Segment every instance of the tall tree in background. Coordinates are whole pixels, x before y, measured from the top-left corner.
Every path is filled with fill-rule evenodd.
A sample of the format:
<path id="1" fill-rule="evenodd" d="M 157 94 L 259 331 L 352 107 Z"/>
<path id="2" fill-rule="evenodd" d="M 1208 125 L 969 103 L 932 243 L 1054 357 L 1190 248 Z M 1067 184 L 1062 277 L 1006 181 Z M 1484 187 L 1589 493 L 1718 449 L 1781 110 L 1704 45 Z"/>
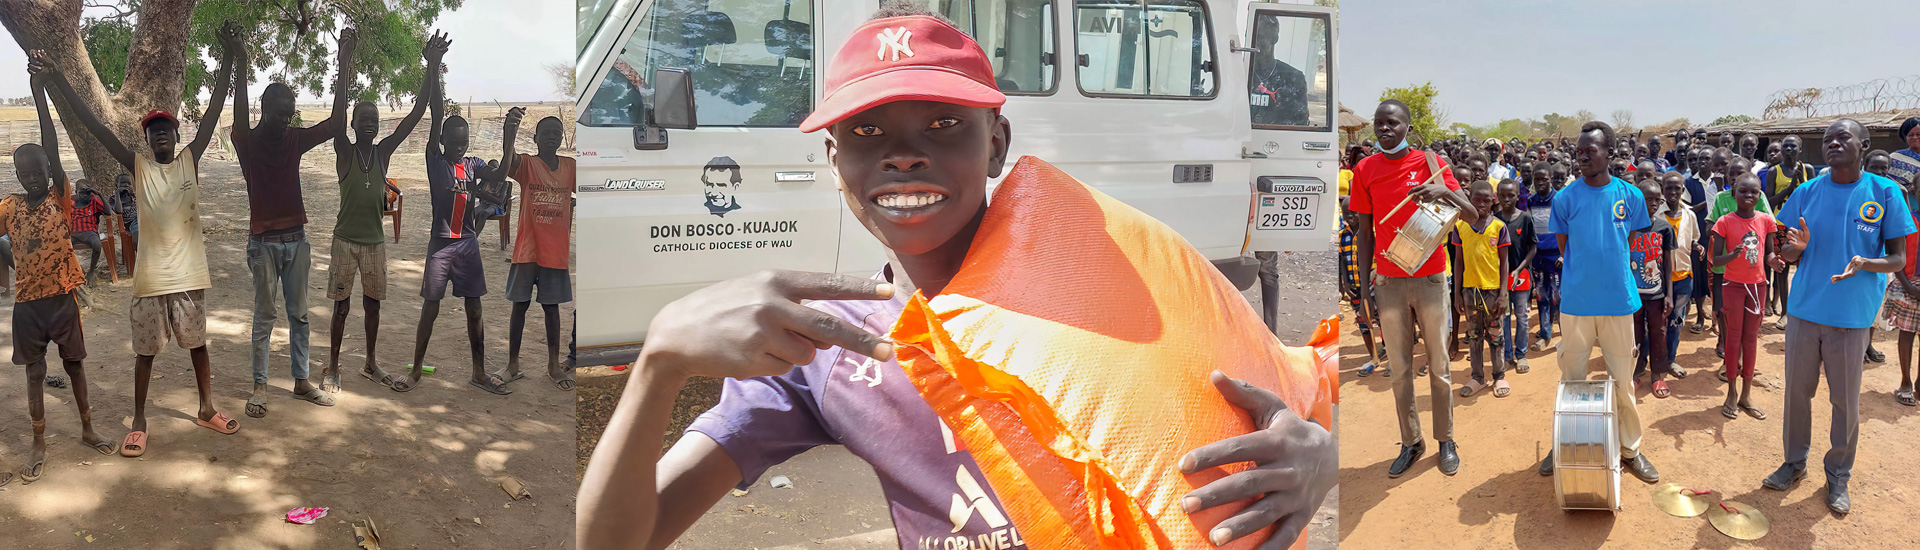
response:
<path id="1" fill-rule="evenodd" d="M 563 148 L 571 150 L 574 146 L 575 134 L 572 130 L 575 122 L 575 114 L 572 101 L 577 97 L 578 91 L 577 85 L 576 66 L 572 61 L 564 63 L 549 63 L 542 66 L 548 72 L 553 81 L 555 95 L 566 100 L 557 110 L 557 114 L 566 129 Z"/>
<path id="2" fill-rule="evenodd" d="M 356 61 L 361 88 L 355 94 L 365 99 L 394 99 L 420 87 L 423 69 L 417 55 L 423 46 L 427 27 L 444 11 L 457 9 L 464 0 L 0 0 L 0 21 L 23 51 L 46 50 L 78 94 L 125 143 L 144 143 L 134 123 L 149 110 L 167 110 L 191 121 L 198 117 L 201 90 L 208 89 L 217 30 L 223 21 L 236 21 L 249 32 L 248 47 L 255 66 L 244 69 L 316 96 L 324 95 L 333 70 L 334 33 L 345 25 L 359 27 L 359 44 Z M 69 135 L 87 178 L 107 182 L 123 170 L 86 131 L 69 131 Z M 62 120 L 72 120 L 70 104 L 50 97 Z M 96 12 L 83 21 L 83 9 Z"/>
<path id="3" fill-rule="evenodd" d="M 1438 93 L 1430 81 L 1420 85 L 1400 88 L 1388 88 L 1382 92 L 1380 100 L 1396 99 L 1408 105 L 1411 123 L 1410 135 L 1419 138 L 1415 141 L 1424 147 L 1440 136 L 1442 116 L 1437 112 L 1434 100 Z"/>
<path id="4" fill-rule="evenodd" d="M 1619 109 L 1613 111 L 1611 115 L 1611 124 L 1618 135 L 1633 133 L 1634 123 L 1633 111 L 1626 109 Z"/>

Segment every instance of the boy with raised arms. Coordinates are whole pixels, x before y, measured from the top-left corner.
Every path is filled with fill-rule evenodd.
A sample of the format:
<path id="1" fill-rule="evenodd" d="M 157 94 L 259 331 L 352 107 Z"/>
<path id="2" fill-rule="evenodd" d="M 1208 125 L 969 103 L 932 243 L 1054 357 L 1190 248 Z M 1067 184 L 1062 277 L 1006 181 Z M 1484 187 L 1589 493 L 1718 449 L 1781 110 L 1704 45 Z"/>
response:
<path id="1" fill-rule="evenodd" d="M 236 52 L 244 48 L 238 26 L 230 22 L 217 32 L 224 53 L 207 110 L 200 120 L 196 137 L 180 152 L 178 145 L 178 119 L 164 110 L 151 111 L 138 122 L 147 145 L 137 153 L 126 146 L 75 93 L 59 69 L 44 52 L 31 54 L 28 71 L 49 81 L 82 125 L 120 165 L 133 173 L 132 187 L 143 228 L 134 269 L 134 299 L 128 311 L 135 362 L 135 402 L 131 428 L 119 451 L 126 457 L 141 457 L 148 449 L 148 428 L 145 407 L 154 359 L 169 339 L 189 351 L 200 401 L 194 424 L 225 434 L 236 433 L 239 428 L 236 420 L 216 410 L 212 403 L 210 358 L 206 346 L 205 289 L 211 287 L 198 205 L 199 185 L 198 164 L 213 136 L 228 89 L 230 72 Z"/>

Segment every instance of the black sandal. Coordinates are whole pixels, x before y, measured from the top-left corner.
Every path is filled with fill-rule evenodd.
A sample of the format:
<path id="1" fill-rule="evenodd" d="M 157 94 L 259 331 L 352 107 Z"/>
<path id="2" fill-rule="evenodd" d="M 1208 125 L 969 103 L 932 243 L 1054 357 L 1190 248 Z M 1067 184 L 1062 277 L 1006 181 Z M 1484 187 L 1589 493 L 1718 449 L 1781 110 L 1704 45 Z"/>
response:
<path id="1" fill-rule="evenodd" d="M 491 374 L 486 377 L 485 382 L 470 380 L 469 383 L 473 386 L 497 395 L 509 395 L 513 391 L 505 387 L 506 382 L 500 376 Z"/>

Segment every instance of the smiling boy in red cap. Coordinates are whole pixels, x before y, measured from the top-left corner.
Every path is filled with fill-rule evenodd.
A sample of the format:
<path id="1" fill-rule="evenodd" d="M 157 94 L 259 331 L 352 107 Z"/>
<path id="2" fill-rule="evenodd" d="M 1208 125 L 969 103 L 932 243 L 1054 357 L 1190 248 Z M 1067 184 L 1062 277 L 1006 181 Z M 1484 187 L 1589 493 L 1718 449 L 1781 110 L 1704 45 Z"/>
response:
<path id="1" fill-rule="evenodd" d="M 229 22 L 218 33 L 224 54 L 206 114 L 200 120 L 198 133 L 182 152 L 178 150 L 178 119 L 164 110 L 151 111 L 139 123 L 148 148 L 138 154 L 123 144 L 78 96 L 45 52 L 33 51 L 28 68 L 36 76 L 44 74 L 80 122 L 111 156 L 132 173 L 132 187 L 143 229 L 133 270 L 135 298 L 128 311 L 135 354 L 135 405 L 131 428 L 119 450 L 126 457 L 139 457 L 147 451 L 146 397 L 155 356 L 170 339 L 189 351 L 200 401 L 195 424 L 227 435 L 238 431 L 237 422 L 212 406 L 210 360 L 206 344 L 205 290 L 211 285 L 198 207 L 199 183 L 198 164 L 213 136 L 228 89 L 228 77 L 234 54 L 244 47 L 236 25 Z"/>
<path id="2" fill-rule="evenodd" d="M 889 263 L 870 279 L 820 273 L 768 272 L 716 284 L 667 305 L 650 325 L 648 342 L 582 481 L 576 532 L 579 549 L 666 547 L 731 488 L 751 486 L 766 470 L 814 446 L 839 444 L 871 464 L 879 476 L 901 547 L 957 547 L 988 543 L 1017 549 L 1026 545 L 972 456 L 956 440 L 895 362 L 893 343 L 882 338 L 916 290 L 930 297 L 949 285 L 964 260 L 986 209 L 987 183 L 1005 167 L 1012 127 L 997 111 L 1005 101 L 986 55 L 972 39 L 943 18 L 916 6 L 889 4 L 854 32 L 829 65 L 824 96 L 800 130 L 829 130 L 824 142 L 849 211 L 886 247 Z M 1247 451 L 1236 456 L 1266 472 L 1287 468 L 1298 474 L 1278 483 L 1239 483 L 1262 475 L 1226 478 L 1192 493 L 1189 513 L 1220 503 L 1262 498 L 1211 534 L 1217 545 L 1277 524 L 1272 543 L 1292 542 L 1332 485 L 1335 452 L 1330 435 L 1291 414 L 1268 415 L 1254 410 L 1254 417 L 1282 419 L 1239 442 Z M 698 418 L 663 457 L 660 447 L 676 395 L 691 376 L 726 378 L 721 403 Z M 1221 379 L 1215 384 L 1234 403 L 1279 404 L 1276 395 Z M 1210 466 L 1209 446 L 1182 459 L 1186 472 Z"/>

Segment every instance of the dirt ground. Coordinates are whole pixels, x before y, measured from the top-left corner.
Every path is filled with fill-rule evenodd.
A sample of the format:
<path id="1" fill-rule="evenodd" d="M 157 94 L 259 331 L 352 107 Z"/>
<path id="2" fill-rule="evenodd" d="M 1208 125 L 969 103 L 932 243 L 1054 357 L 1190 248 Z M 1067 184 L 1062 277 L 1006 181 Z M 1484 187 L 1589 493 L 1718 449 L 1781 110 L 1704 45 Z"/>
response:
<path id="1" fill-rule="evenodd" d="M 571 548 L 576 478 L 564 445 L 574 432 L 574 396 L 546 382 L 544 326 L 537 309 L 530 314 L 522 357 L 531 371 L 510 396 L 495 396 L 470 387 L 462 302 L 445 301 L 425 363 L 441 368 L 412 393 L 395 393 L 354 374 L 366 355 L 358 297 L 342 343 L 343 390 L 335 407 L 321 408 L 291 398 L 285 318 L 276 327 L 272 345 L 270 413 L 264 420 L 245 417 L 244 404 L 250 390 L 251 278 L 245 264 L 247 202 L 239 170 L 226 152 L 210 151 L 203 162 L 201 204 L 214 286 L 207 293 L 214 406 L 240 421 L 240 432 L 227 437 L 191 424 L 197 401 L 186 351 L 169 347 L 158 356 L 148 408 L 152 448 L 140 459 L 104 456 L 79 443 L 79 425 L 70 391 L 47 388 L 48 458 L 44 478 L 30 485 L 15 481 L 0 490 L 0 546 L 25 548 L 352 548 L 352 520 L 376 519 L 386 548 Z M 389 244 L 390 292 L 383 308 L 379 361 L 391 373 L 410 362 L 421 301 L 418 295 L 431 209 L 419 151 L 427 129 L 422 124 L 392 166 L 408 199 L 399 244 Z M 99 284 L 95 308 L 83 315 L 91 354 L 86 361 L 96 429 L 117 444 L 132 413 L 132 359 L 126 310 L 132 296 L 130 280 Z M 308 306 L 314 376 L 327 362 L 331 305 L 323 293 L 338 197 L 330 145 L 309 152 L 303 174 L 313 257 Z M 480 235 L 490 293 L 485 299 L 487 366 L 497 369 L 506 362 L 509 304 L 503 297 L 509 252 L 501 250 L 497 224 Z M 22 376 L 0 377 L 0 465 L 15 470 L 32 444 Z M 475 122 L 475 155 L 498 155 L 498 118 Z M 287 523 L 283 515 L 296 506 L 330 507 L 329 515 L 312 526 Z M 532 500 L 511 500 L 499 482 L 509 474 L 528 485 Z M 0 159 L 0 192 L 20 192 L 8 160 Z M 0 134 L 7 150 L 30 135 Z M 0 336 L 0 354 L 10 354 L 10 337 Z M 563 323 L 572 320 L 571 304 L 563 307 Z"/>
<path id="2" fill-rule="evenodd" d="M 1361 428 L 1343 433 L 1341 486 L 1344 499 L 1339 542 L 1349 548 L 1385 548 L 1411 544 L 1440 548 L 1510 548 L 1549 545 L 1559 548 L 1910 548 L 1920 544 L 1920 534 L 1911 529 L 1912 508 L 1920 502 L 1920 466 L 1909 455 L 1920 426 L 1920 415 L 1892 399 L 1900 379 L 1892 333 L 1879 333 L 1874 347 L 1887 354 L 1888 363 L 1866 363 L 1861 397 L 1858 453 L 1851 484 L 1852 514 L 1840 517 L 1827 511 L 1820 461 L 1829 447 L 1827 427 L 1831 417 L 1825 381 L 1812 401 L 1813 435 L 1808 478 L 1788 493 L 1763 489 L 1759 482 L 1782 463 L 1783 332 L 1763 327 L 1753 403 L 1768 414 L 1768 420 L 1727 420 L 1718 412 L 1727 387 L 1713 375 L 1723 362 L 1714 355 L 1714 336 L 1682 330 L 1677 363 L 1692 372 L 1687 379 L 1669 383 L 1673 397 L 1661 399 L 1639 390 L 1639 414 L 1645 430 L 1641 449 L 1668 482 L 1719 492 L 1726 501 L 1755 505 L 1771 522 L 1771 533 L 1756 541 L 1740 541 L 1722 535 L 1704 519 L 1672 517 L 1651 505 L 1652 486 L 1622 472 L 1622 511 L 1562 512 L 1556 503 L 1551 478 L 1538 475 L 1535 467 L 1551 445 L 1551 414 L 1559 373 L 1554 348 L 1529 354 L 1530 374 L 1508 374 L 1513 394 L 1496 399 L 1488 391 L 1463 399 L 1456 392 L 1470 370 L 1466 361 L 1448 363 L 1453 381 L 1455 432 L 1463 464 L 1455 477 L 1438 473 L 1426 380 L 1416 381 L 1416 396 L 1429 451 L 1403 478 L 1390 480 L 1385 473 L 1399 451 L 1391 383 L 1396 379 L 1356 376 L 1367 355 L 1356 331 L 1342 335 L 1342 424 Z M 1597 350 L 1589 368 L 1604 373 Z M 1394 364 L 1393 378 L 1408 371 Z M 1424 352 L 1413 361 L 1425 364 Z"/>
<path id="3" fill-rule="evenodd" d="M 768 470 L 759 483 L 744 495 L 724 497 L 672 547 L 685 550 L 836 548 L 866 550 L 897 549 L 897 541 L 877 478 L 869 465 L 840 446 L 818 447 Z M 1318 320 L 1332 314 L 1336 295 L 1332 251 L 1281 255 L 1281 340 L 1290 343 L 1306 342 Z M 582 472 L 625 385 L 627 372 L 604 367 L 580 369 L 578 464 Z M 717 403 L 722 386 L 716 379 L 695 379 L 678 396 L 665 446 L 670 446 L 694 418 Z M 1338 546 L 1335 539 L 1341 490 L 1335 488 L 1310 524 L 1310 550 L 1329 550 Z M 768 485 L 773 476 L 787 476 L 795 487 L 775 489 Z M 1258 285 L 1243 294 L 1255 304 L 1259 304 Z M 821 502 L 840 503 L 822 508 Z"/>

